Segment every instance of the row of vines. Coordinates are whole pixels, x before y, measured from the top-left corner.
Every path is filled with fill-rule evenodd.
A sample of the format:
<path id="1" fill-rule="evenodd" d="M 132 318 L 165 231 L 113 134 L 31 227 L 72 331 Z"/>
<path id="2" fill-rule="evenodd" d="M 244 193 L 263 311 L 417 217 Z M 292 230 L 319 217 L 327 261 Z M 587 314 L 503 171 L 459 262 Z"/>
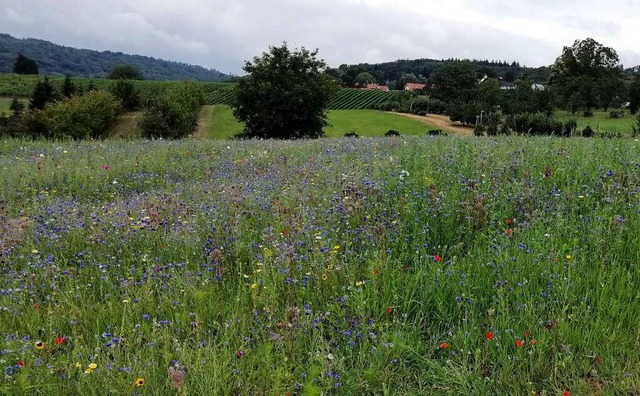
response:
<path id="1" fill-rule="evenodd" d="M 328 107 L 333 110 L 350 109 L 372 109 L 393 97 L 397 93 L 371 90 L 341 88 L 335 94 Z M 40 77 L 31 75 L 0 74 L 0 96 L 13 97 L 30 97 L 37 82 Z M 217 104 L 231 104 L 234 96 L 235 83 L 207 82 L 200 82 L 204 92 L 205 103 L 212 105 Z M 149 100 L 156 97 L 169 88 L 180 83 L 171 81 L 145 81 L 134 81 L 136 87 L 142 100 Z M 72 78 L 72 82 L 78 89 L 85 91 L 93 89 L 109 89 L 115 80 L 79 78 Z M 62 92 L 64 77 L 48 77 L 55 92 Z"/>

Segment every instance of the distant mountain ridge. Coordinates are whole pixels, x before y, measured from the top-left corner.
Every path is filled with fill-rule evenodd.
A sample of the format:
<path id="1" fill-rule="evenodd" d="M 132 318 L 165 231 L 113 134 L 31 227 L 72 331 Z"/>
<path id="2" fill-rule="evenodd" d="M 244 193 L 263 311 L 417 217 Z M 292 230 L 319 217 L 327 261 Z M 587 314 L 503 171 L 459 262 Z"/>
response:
<path id="1" fill-rule="evenodd" d="M 21 39 L 15 38 L 8 34 L 0 33 L 0 73 L 11 73 L 18 52 L 36 61 L 39 67 L 40 74 L 51 75 L 69 75 L 78 77 L 97 78 L 104 77 L 116 64 L 132 64 L 138 66 L 147 80 L 175 80 L 222 81 L 230 79 L 232 77 L 216 70 L 178 62 L 168 61 L 140 55 L 130 55 L 119 52 L 79 49 L 60 45 L 47 41 L 33 38 Z"/>

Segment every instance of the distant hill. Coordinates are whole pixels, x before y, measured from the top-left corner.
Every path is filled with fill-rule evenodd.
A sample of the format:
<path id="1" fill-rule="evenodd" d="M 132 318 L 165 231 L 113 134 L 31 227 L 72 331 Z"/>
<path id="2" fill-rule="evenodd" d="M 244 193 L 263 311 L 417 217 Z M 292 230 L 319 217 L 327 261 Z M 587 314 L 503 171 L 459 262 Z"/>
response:
<path id="1" fill-rule="evenodd" d="M 167 61 L 139 55 L 129 55 L 118 52 L 105 51 L 103 52 L 62 46 L 43 40 L 29 38 L 25 39 L 18 39 L 6 34 L 0 34 L 0 73 L 12 73 L 14 62 L 19 52 L 37 62 L 41 74 L 52 75 L 69 75 L 77 77 L 98 78 L 104 77 L 115 64 L 132 64 L 138 66 L 143 73 L 145 79 L 152 80 L 184 80 L 188 79 L 200 81 L 220 81 L 227 80 L 231 77 L 216 70 L 177 62 Z"/>

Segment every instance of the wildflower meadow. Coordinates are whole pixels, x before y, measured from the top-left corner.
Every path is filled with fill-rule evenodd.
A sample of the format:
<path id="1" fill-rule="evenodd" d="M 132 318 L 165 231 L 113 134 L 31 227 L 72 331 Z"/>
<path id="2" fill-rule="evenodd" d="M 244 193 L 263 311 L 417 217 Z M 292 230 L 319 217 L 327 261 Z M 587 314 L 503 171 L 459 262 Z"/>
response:
<path id="1" fill-rule="evenodd" d="M 636 395 L 640 393 L 640 149 L 638 141 L 509 137 L 496 139 L 405 136 L 392 138 L 326 139 L 315 141 L 119 141 L 56 142 L 0 140 L 0 395 L 158 395 L 171 394 L 190 395 Z"/>

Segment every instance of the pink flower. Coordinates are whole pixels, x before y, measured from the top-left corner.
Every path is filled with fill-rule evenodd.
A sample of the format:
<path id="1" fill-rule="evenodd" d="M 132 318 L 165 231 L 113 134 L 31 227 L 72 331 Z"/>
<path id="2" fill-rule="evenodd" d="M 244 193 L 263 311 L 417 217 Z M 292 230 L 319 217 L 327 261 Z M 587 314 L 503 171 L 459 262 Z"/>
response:
<path id="1" fill-rule="evenodd" d="M 108 164 L 104 164 L 103 167 L 104 170 L 107 171 L 109 170 L 109 166 Z"/>

